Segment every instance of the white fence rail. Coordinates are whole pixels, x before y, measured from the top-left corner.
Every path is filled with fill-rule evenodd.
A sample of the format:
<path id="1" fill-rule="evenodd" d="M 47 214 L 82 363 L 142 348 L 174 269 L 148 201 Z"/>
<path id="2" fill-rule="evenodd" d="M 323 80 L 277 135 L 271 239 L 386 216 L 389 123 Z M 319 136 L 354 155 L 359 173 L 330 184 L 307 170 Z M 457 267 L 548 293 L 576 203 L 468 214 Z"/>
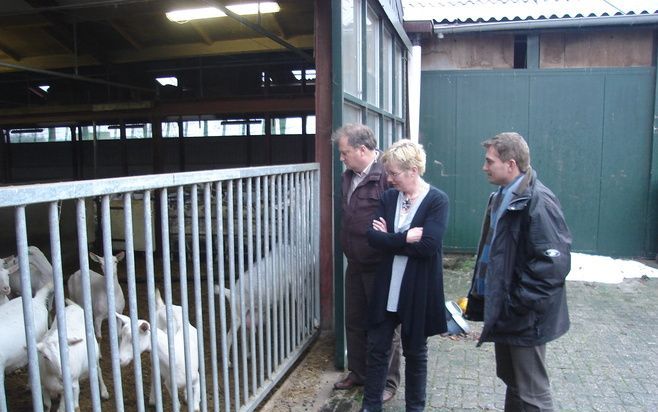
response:
<path id="1" fill-rule="evenodd" d="M 13 212 L 15 237 L 0 246 L 5 270 L 20 279 L 22 297 L 15 297 L 0 306 L 0 358 L 4 371 L 0 385 L 0 410 L 43 410 L 52 394 L 54 408 L 61 401 L 61 410 L 73 411 L 79 401 L 80 410 L 145 411 L 151 402 L 157 410 L 243 411 L 255 409 L 316 336 L 319 325 L 319 175 L 318 164 L 293 165 L 207 171 L 0 188 L 0 211 Z M 53 280 L 39 293 L 31 287 L 40 270 L 34 262 L 36 241 L 52 264 L 51 272 L 40 275 Z M 73 300 L 84 309 L 84 325 L 66 310 Z M 90 243 L 97 244 L 101 267 L 90 268 Z M 76 270 L 81 297 L 73 294 L 65 282 Z M 57 339 L 47 339 L 46 326 L 58 329 Z M 94 318 L 106 316 L 101 329 L 95 332 Z M 65 206 L 75 205 L 74 217 L 66 219 Z M 150 347 L 150 355 L 139 355 L 145 347 Z M 103 399 L 105 382 L 110 399 Z M 74 345 L 86 345 L 85 351 L 76 350 Z M 117 311 L 129 317 L 118 320 Z"/>

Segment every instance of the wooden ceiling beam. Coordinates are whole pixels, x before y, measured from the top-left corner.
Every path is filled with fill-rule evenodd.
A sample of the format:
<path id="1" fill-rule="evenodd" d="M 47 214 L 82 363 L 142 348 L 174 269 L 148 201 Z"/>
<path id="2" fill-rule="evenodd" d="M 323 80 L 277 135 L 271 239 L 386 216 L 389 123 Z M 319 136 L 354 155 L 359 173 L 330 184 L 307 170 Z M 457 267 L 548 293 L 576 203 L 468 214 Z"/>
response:
<path id="1" fill-rule="evenodd" d="M 141 50 L 145 47 L 125 28 L 122 24 L 115 20 L 110 20 L 110 24 L 112 28 L 120 34 L 126 41 L 132 45 L 135 50 Z"/>
<path id="2" fill-rule="evenodd" d="M 281 23 L 279 16 L 275 14 L 272 16 L 278 31 L 281 38 L 286 39 L 288 38 L 288 34 L 286 30 L 284 30 L 283 26 Z"/>
<path id="3" fill-rule="evenodd" d="M 212 45 L 214 41 L 213 40 L 204 28 L 202 27 L 197 23 L 193 21 L 191 24 L 193 28 L 199 36 L 203 39 L 204 43 L 208 45 Z"/>
<path id="4" fill-rule="evenodd" d="M 0 51 L 15 61 L 19 61 L 21 60 L 21 56 L 10 47 L 4 44 L 0 43 Z"/>

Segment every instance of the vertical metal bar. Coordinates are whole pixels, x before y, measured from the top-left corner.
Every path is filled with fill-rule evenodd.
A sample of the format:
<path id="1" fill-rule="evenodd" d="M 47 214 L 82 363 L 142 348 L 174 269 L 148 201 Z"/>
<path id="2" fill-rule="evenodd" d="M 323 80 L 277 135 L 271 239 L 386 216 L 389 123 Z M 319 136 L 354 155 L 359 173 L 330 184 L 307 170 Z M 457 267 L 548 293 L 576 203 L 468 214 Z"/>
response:
<path id="1" fill-rule="evenodd" d="M 277 175 L 275 186 L 277 196 L 273 197 L 276 214 L 276 220 L 275 220 L 277 236 L 276 237 L 277 241 L 273 244 L 273 250 L 274 262 L 272 276 L 273 291 L 275 297 L 274 324 L 274 339 L 275 369 L 279 366 L 280 354 L 280 345 L 283 333 L 280 324 L 281 299 L 279 287 L 279 275 L 282 269 L 280 252 L 282 245 L 282 203 L 281 180 L 281 175 Z"/>
<path id="2" fill-rule="evenodd" d="M 319 250 L 320 244 L 320 218 L 319 213 L 312 213 L 313 221 L 313 245 L 314 261 L 315 265 L 314 270 L 314 278 L 313 288 L 315 295 L 315 315 L 319 324 L 321 319 L 320 294 L 320 254 Z M 320 174 L 318 170 L 315 170 L 313 174 L 313 211 L 320 211 Z"/>
<path id="3" fill-rule="evenodd" d="M 257 269 L 257 305 L 258 309 L 257 318 L 259 319 L 258 326 L 258 369 L 259 373 L 258 380 L 258 387 L 263 384 L 265 377 L 264 373 L 263 342 L 264 325 L 263 324 L 264 319 L 263 306 L 263 298 L 264 286 L 263 281 L 265 274 L 265 261 L 263 260 L 262 245 L 262 226 L 261 215 L 262 205 L 261 187 L 262 176 L 256 177 L 256 236 L 256 258 L 258 262 Z"/>
<path id="4" fill-rule="evenodd" d="M 199 375 L 199 387 L 200 393 L 195 395 L 200 397 L 200 406 L 201 410 L 207 410 L 206 384 L 205 373 L 205 357 L 203 331 L 203 308 L 201 294 L 201 290 L 199 229 L 198 196 L 198 189 L 196 184 L 192 185 L 191 200 L 192 222 L 192 255 L 194 286 L 194 295 L 197 341 L 198 370 L 196 371 Z M 188 395 L 188 410 L 193 408 L 195 398 Z M 188 375 L 188 382 L 189 386 L 193 383 L 192 375 Z M 212 288 L 209 293 L 213 293 Z M 193 375 L 195 371 L 191 371 Z"/>
<path id="5" fill-rule="evenodd" d="M 243 182 L 241 178 L 237 182 L 238 195 L 237 202 L 237 217 L 238 231 L 237 236 L 239 237 L 238 246 L 238 260 L 239 286 L 238 290 L 239 296 L 239 305 L 238 309 L 240 314 L 240 333 L 241 359 L 242 372 L 243 398 L 245 404 L 247 403 L 249 394 L 248 383 L 247 355 L 246 332 L 246 315 L 245 282 L 248 282 L 248 274 L 245 274 L 244 257 L 244 242 L 245 238 L 244 231 L 244 221 Z"/>
<path id="6" fill-rule="evenodd" d="M 164 284 L 165 294 L 164 298 L 166 307 L 168 346 L 169 369 L 169 376 L 170 382 L 176 382 L 175 354 L 173 348 L 173 328 L 171 320 L 173 319 L 172 310 L 172 288 L 170 258 L 171 260 L 170 247 L 168 213 L 168 196 L 166 188 L 161 194 L 161 202 L 163 235 L 162 234 L 163 251 L 162 255 Z M 172 390 L 171 399 L 174 411 L 178 411 L 178 390 Z M 157 336 L 156 335 L 152 347 L 153 349 L 158 348 Z M 157 320 L 152 329 L 156 333 L 152 333 L 152 337 L 157 334 Z M 163 355 L 157 349 L 158 357 Z"/>
<path id="7" fill-rule="evenodd" d="M 256 365 L 257 363 L 255 341 L 255 331 L 257 323 L 259 319 L 255 309 L 257 309 L 254 304 L 254 289 L 255 281 L 254 270 L 258 270 L 254 267 L 253 238 L 253 215 L 252 178 L 247 178 L 247 248 L 248 264 L 249 268 L 248 273 L 248 280 L 247 285 L 249 285 L 248 291 L 249 295 L 248 304 L 251 322 L 247 322 L 244 327 L 249 329 L 249 342 L 248 351 L 251 357 L 251 379 L 252 393 L 256 394 Z M 249 323 L 252 325 L 248 328 Z"/>
<path id="8" fill-rule="evenodd" d="M 84 311 L 87 353 L 88 359 L 97 359 L 94 329 L 90 287 L 90 275 L 88 258 L 89 254 L 87 246 L 88 244 L 86 228 L 86 212 L 84 199 L 77 199 L 76 208 L 77 225 L 78 247 L 81 276 L 81 283 L 83 295 L 83 306 Z M 94 411 L 101 411 L 99 388 L 98 383 L 98 370 L 94 362 L 89 362 L 89 377 L 92 405 Z"/>
<path id="9" fill-rule="evenodd" d="M 154 257 L 153 244 L 152 210 L 151 203 L 151 191 L 144 192 L 144 225 L 145 247 L 146 281 L 147 279 L 147 300 L 149 321 L 153 332 L 157 327 L 156 308 L 154 299 L 155 291 Z M 163 408 L 163 402 L 160 379 L 161 375 L 157 345 L 157 332 L 151 334 L 151 382 L 149 400 L 154 402 L 157 412 L 162 412 Z M 167 194 L 167 190 L 163 189 L 161 193 L 161 202 L 164 198 L 164 207 L 161 207 L 161 222 L 163 256 L 169 256 L 169 240 L 168 213 L 166 205 Z M 163 266 L 168 264 L 168 257 L 163 260 Z"/>
<path id="10" fill-rule="evenodd" d="M 207 182 L 204 186 L 204 213 L 206 270 L 206 284 L 208 304 L 208 322 L 210 345 L 212 386 L 213 404 L 213 411 L 219 412 L 220 408 L 219 399 L 219 389 L 217 347 L 216 322 L 215 297 L 214 279 L 213 244 L 212 209 L 211 184 Z M 202 405 L 203 410 L 207 410 L 207 406 Z M 221 299 L 222 295 L 218 297 Z"/>
<path id="11" fill-rule="evenodd" d="M 36 339 L 41 337 L 36 335 L 33 304 L 28 256 L 27 225 L 26 226 L 25 206 L 21 205 L 16 207 L 15 212 L 15 216 L 17 251 L 19 263 L 22 294 L 23 317 L 28 359 L 28 366 L 33 404 L 34 411 L 43 411 L 43 406 L 41 400 L 41 387 L 36 345 Z"/>
<path id="12" fill-rule="evenodd" d="M 113 271 L 114 265 L 113 261 L 112 248 L 109 196 L 106 195 L 102 197 L 101 205 L 103 248 L 105 267 L 105 284 L 107 295 L 108 315 L 116 313 L 115 296 L 115 286 L 120 287 L 117 279 L 118 273 L 107 273 L 107 271 Z M 116 349 L 117 335 L 117 323 L 115 318 L 108 317 L 108 324 L 112 354 L 111 361 L 114 384 L 114 390 L 116 406 L 117 411 L 122 412 L 124 409 L 120 367 L 118 353 Z M 92 366 L 92 361 L 89 366 Z"/>
<path id="13" fill-rule="evenodd" d="M 67 331 L 67 326 L 65 312 L 65 299 L 63 287 L 63 276 L 61 256 L 61 249 L 59 223 L 58 204 L 56 201 L 49 204 L 49 225 L 51 256 L 53 271 L 53 277 L 56 314 L 56 319 L 58 331 Z M 65 407 L 67 411 L 73 410 L 72 383 L 70 368 L 69 357 L 67 333 L 58 333 L 58 339 L 60 355 L 62 375 L 63 396 L 59 402 L 65 402 Z"/>
<path id="14" fill-rule="evenodd" d="M 311 322 L 311 313 L 309 312 L 311 292 L 309 288 L 310 270 L 309 272 L 310 262 L 310 256 L 313 250 L 308 234 L 310 233 L 309 203 L 308 178 L 308 173 L 304 172 L 302 175 L 302 202 L 304 206 L 302 210 L 302 219 L 304 228 L 302 232 L 302 241 L 305 246 L 304 249 L 304 260 L 302 270 L 303 282 L 302 280 L 304 298 L 303 302 L 304 316 L 304 325 L 305 337 L 310 335 L 313 329 L 313 325 Z"/>
<path id="15" fill-rule="evenodd" d="M 136 321 L 138 318 L 134 252 L 132 210 L 132 197 L 131 193 L 125 193 L 123 197 L 125 250 L 127 270 L 128 294 L 129 312 L 131 319 L 132 346 L 134 359 L 135 390 L 136 406 L 138 412 L 144 412 L 144 402 L 140 350 L 137 338 L 138 334 Z M 115 316 L 108 316 L 108 322 L 116 322 Z M 117 343 L 114 340 L 113 344 Z"/>
<path id="16" fill-rule="evenodd" d="M 237 331 L 236 327 L 238 319 L 238 312 L 235 286 L 236 282 L 235 273 L 235 250 L 234 209 L 234 180 L 228 182 L 227 208 L 228 210 L 228 236 L 229 246 L 228 244 L 229 262 L 230 307 L 231 325 L 231 336 L 226 338 L 231 339 L 232 343 L 231 348 L 234 389 L 234 407 L 237 412 L 240 408 L 240 393 L 237 339 Z"/>
<path id="17" fill-rule="evenodd" d="M 191 361 L 188 324 L 189 324 L 188 296 L 187 287 L 187 273 L 186 232 L 185 223 L 187 219 L 185 211 L 184 187 L 180 185 L 177 189 L 178 231 L 178 249 L 179 275 L 180 295 L 183 318 L 183 323 L 182 327 L 184 347 L 184 364 L 186 380 L 186 389 L 188 402 L 192 402 L 192 380 Z M 170 347 L 170 351 L 174 351 L 174 333 L 168 333 Z M 170 309 L 168 304 L 167 309 L 167 327 L 169 332 L 169 324 L 175 319 L 169 316 Z M 172 385 L 172 392 L 174 389 L 174 385 Z"/>
<path id="18" fill-rule="evenodd" d="M 293 344 L 296 349 L 300 343 L 301 337 L 302 311 L 301 304 L 303 300 L 301 295 L 302 261 L 304 257 L 303 248 L 304 243 L 302 243 L 301 234 L 302 229 L 301 212 L 303 207 L 303 203 L 301 198 L 300 183 L 300 174 L 297 172 L 293 175 L 294 179 L 295 207 L 291 208 L 295 216 L 295 223 L 293 227 L 294 231 L 292 246 L 294 244 L 294 259 L 295 267 L 293 281 L 294 320 L 293 324 L 294 338 Z"/>
<path id="19" fill-rule="evenodd" d="M 266 335 L 266 366 L 267 370 L 266 377 L 269 378 L 272 376 L 272 331 L 271 312 L 272 304 L 271 295 L 272 289 L 270 281 L 272 272 L 271 246 L 270 239 L 274 240 L 272 234 L 273 222 L 270 226 L 270 215 L 273 219 L 274 212 L 270 213 L 271 207 L 270 189 L 273 193 L 272 179 L 268 176 L 265 176 L 264 187 L 264 230 L 265 236 L 264 247 L 265 269 L 264 284 L 265 282 L 265 303 L 266 311 L 265 315 Z"/>
<path id="20" fill-rule="evenodd" d="M 288 279 L 288 290 L 287 295 L 289 296 L 290 306 L 289 320 L 291 333 L 290 338 L 290 350 L 293 351 L 296 346 L 297 340 L 296 336 L 297 334 L 296 292 L 299 258 L 299 245 L 297 242 L 296 234 L 299 228 L 297 218 L 297 211 L 299 206 L 297 194 L 296 181 L 296 173 L 289 174 L 289 192 L 290 200 L 288 209 L 289 211 L 289 256 L 290 262 L 287 273 Z M 294 209 L 291 205 L 295 205 Z"/>
<path id="21" fill-rule="evenodd" d="M 291 351 L 291 332 L 290 289 L 290 271 L 286 269 L 291 268 L 290 253 L 285 252 L 283 258 L 283 265 L 278 275 L 281 279 L 281 293 L 283 294 L 284 310 L 285 338 L 285 342 L 283 358 L 287 358 Z M 291 198 L 290 177 L 289 173 L 284 176 L 284 185 L 283 190 L 284 196 L 281 205 L 283 209 L 284 218 L 283 233 L 283 246 L 282 251 L 286 251 L 290 250 L 290 228 L 291 224 L 290 207 Z"/>
<path id="22" fill-rule="evenodd" d="M 220 315 L 220 339 L 222 359 L 223 392 L 224 396 L 224 411 L 230 411 L 230 387 L 228 366 L 229 364 L 229 357 L 227 341 L 230 337 L 227 337 L 226 312 L 225 273 L 224 236 L 224 220 L 223 205 L 224 199 L 221 181 L 216 184 L 216 200 L 217 232 L 218 264 L 218 277 L 217 285 Z"/>

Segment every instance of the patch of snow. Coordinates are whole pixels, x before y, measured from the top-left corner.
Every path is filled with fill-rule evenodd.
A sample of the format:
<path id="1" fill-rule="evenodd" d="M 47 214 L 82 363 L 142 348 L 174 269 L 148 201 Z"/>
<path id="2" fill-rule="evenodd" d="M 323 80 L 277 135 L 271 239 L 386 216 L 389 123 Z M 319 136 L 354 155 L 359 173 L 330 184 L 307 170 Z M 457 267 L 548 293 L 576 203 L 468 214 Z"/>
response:
<path id="1" fill-rule="evenodd" d="M 566 279 L 572 281 L 581 281 L 607 283 L 615 284 L 620 283 L 625 279 L 630 278 L 639 278 L 645 276 L 652 278 L 658 278 L 658 269 L 653 268 L 636 261 L 621 259 L 615 259 L 605 256 L 591 255 L 579 253 L 571 253 L 571 270 Z"/>

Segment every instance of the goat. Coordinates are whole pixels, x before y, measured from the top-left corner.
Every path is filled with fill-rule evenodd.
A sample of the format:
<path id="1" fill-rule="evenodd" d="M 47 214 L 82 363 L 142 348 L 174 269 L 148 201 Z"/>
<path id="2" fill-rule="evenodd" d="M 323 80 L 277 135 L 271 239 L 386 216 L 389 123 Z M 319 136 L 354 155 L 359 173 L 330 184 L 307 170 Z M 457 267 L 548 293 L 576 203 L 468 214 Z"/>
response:
<path id="1" fill-rule="evenodd" d="M 92 308 L 96 338 L 100 341 L 102 337 L 101 332 L 102 322 L 109 317 L 108 308 L 108 297 L 105 284 L 105 277 L 95 271 L 89 270 L 91 292 Z M 125 298 L 121 287 L 118 281 L 117 270 L 118 262 L 122 260 L 126 255 L 123 251 L 114 256 L 113 255 L 111 272 L 109 274 L 106 267 L 104 258 L 91 252 L 89 254 L 92 260 L 100 264 L 103 272 L 105 276 L 112 275 L 114 282 L 114 296 L 115 308 L 117 312 L 123 313 L 125 305 Z M 79 269 L 69 277 L 67 284 L 69 295 L 72 300 L 80 305 L 83 305 L 82 273 Z"/>
<path id="2" fill-rule="evenodd" d="M 2 371 L 0 378 L 0 388 L 4 388 L 4 378 L 5 374 L 27 365 L 28 361 L 25 328 L 25 321 L 23 315 L 23 297 L 16 297 L 0 307 L 0 349 L 0 367 Z M 33 322 L 35 340 L 39 341 L 46 332 L 48 325 L 48 313 L 51 306 L 54 293 L 53 283 L 49 283 L 38 291 L 32 299 Z"/>
<path id="3" fill-rule="evenodd" d="M 6 268 L 3 260 L 3 264 L 0 264 L 0 305 L 2 305 L 9 301 L 9 297 L 8 297 L 11 292 L 11 287 L 9 281 L 9 276 L 10 272 L 14 272 L 18 270 L 17 266 Z"/>
<path id="4" fill-rule="evenodd" d="M 182 320 L 179 325 L 175 325 L 174 345 L 175 351 L 175 382 L 170 381 L 170 372 L 168 338 L 167 332 L 159 327 L 154 331 L 157 335 L 157 350 L 160 368 L 160 374 L 169 393 L 173 397 L 173 392 L 186 386 L 185 357 Z M 200 407 L 200 385 L 198 367 L 197 329 L 188 323 L 190 360 L 192 372 L 192 378 L 193 398 L 192 403 L 194 411 L 198 411 Z M 133 359 L 131 321 L 130 317 L 117 313 L 116 317 L 122 324 L 120 331 L 120 344 L 119 349 L 121 366 L 127 366 Z M 138 345 L 140 353 L 152 350 L 151 343 L 151 325 L 145 320 L 139 319 L 137 325 L 138 337 Z M 154 381 L 152 378 L 149 400 L 150 406 L 155 404 Z M 173 304 L 174 314 L 178 311 L 179 306 Z M 188 410 L 190 404 L 185 391 L 185 399 L 188 404 Z M 174 324 L 179 320 L 174 315 Z M 165 306 L 159 306 L 158 313 Z"/>
<path id="5" fill-rule="evenodd" d="M 28 246 L 28 258 L 30 273 L 31 290 L 33 295 L 46 284 L 53 281 L 53 269 L 50 262 L 39 248 L 35 246 Z M 16 256 L 10 256 L 5 259 L 6 264 L 14 265 L 15 270 L 10 270 L 9 278 L 9 282 L 13 295 L 23 295 L 20 274 L 18 267 L 18 260 Z"/>
<path id="6" fill-rule="evenodd" d="M 73 393 L 74 408 L 77 412 L 79 408 L 80 380 L 86 378 L 89 367 L 87 352 L 84 313 L 83 309 L 73 301 L 67 299 L 67 305 L 65 309 L 67 343 L 68 341 L 69 364 Z M 51 407 L 53 398 L 63 394 L 64 390 L 63 383 L 57 322 L 55 321 L 38 344 L 40 373 L 44 405 L 49 412 Z M 104 382 L 99 362 L 99 343 L 94 339 L 96 350 L 96 357 L 95 361 L 97 366 L 101 395 L 102 399 L 109 399 L 109 394 Z M 65 402 L 61 397 L 58 411 L 65 411 Z"/>
<path id="7" fill-rule="evenodd" d="M 250 270 L 246 270 L 235 282 L 231 288 L 224 287 L 223 292 L 225 298 L 229 304 L 229 311 L 231 318 L 231 325 L 227 334 L 227 353 L 231 354 L 231 349 L 233 342 L 233 329 L 237 335 L 242 325 L 241 308 L 245 306 L 245 326 L 247 331 L 251 330 L 252 326 L 258 325 L 260 321 L 259 316 L 261 309 L 259 306 L 259 300 L 264 306 L 266 303 L 266 296 L 268 292 L 269 285 L 266 284 L 267 278 L 267 268 L 270 264 L 274 265 L 274 258 L 281 259 L 281 264 L 286 264 L 288 259 L 292 257 L 293 250 L 291 245 L 276 245 L 273 249 L 268 251 L 265 256 L 257 260 L 252 266 Z M 274 295 L 270 301 L 270 308 L 263 308 L 263 310 L 268 310 L 275 305 L 279 298 L 275 289 Z M 253 298 L 254 314 L 251 314 L 250 305 L 250 290 L 253 290 Z M 278 268 L 274 267 L 272 276 L 282 278 L 282 273 Z M 241 287 L 244 294 L 244 303 L 241 298 L 240 293 Z M 219 294 L 220 289 L 216 285 L 214 293 Z M 252 285 L 252 277 L 256 285 Z M 280 286 L 286 290 L 286 286 Z M 290 283 L 290 278 L 286 280 Z M 231 359 L 228 364 L 231 365 Z M 259 284 L 258 288 L 254 287 Z"/>

